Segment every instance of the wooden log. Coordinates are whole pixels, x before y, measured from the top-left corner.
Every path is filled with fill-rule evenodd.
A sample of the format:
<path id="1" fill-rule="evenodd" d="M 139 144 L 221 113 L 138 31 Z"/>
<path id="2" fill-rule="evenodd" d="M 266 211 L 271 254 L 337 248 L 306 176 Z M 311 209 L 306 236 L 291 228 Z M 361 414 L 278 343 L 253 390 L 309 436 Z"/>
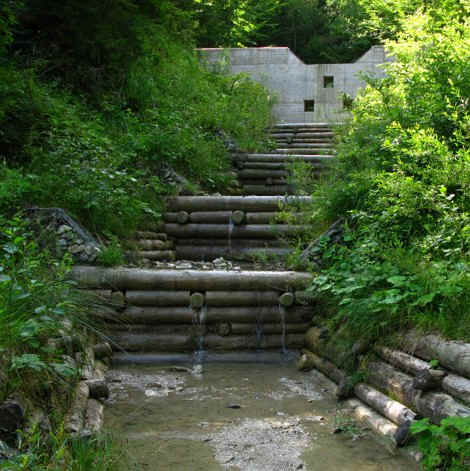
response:
<path id="1" fill-rule="evenodd" d="M 158 240 L 167 241 L 167 235 L 164 233 L 157 233 L 149 231 L 137 231 L 135 235 L 136 240 L 137 239 L 154 239 Z"/>
<path id="2" fill-rule="evenodd" d="M 85 416 L 89 394 L 89 389 L 87 383 L 84 381 L 80 381 L 77 385 L 75 389 L 72 403 L 68 413 L 67 414 L 64 423 L 64 430 L 68 433 L 73 435 L 80 433 L 84 426 Z"/>
<path id="3" fill-rule="evenodd" d="M 235 226 L 231 229 L 226 224 L 188 224 L 184 225 L 166 224 L 165 229 L 169 235 L 179 239 L 190 238 L 208 238 L 212 237 L 217 238 L 230 237 L 234 239 L 240 238 L 245 239 L 254 239 L 259 238 L 267 240 L 271 239 L 275 239 L 281 236 L 295 235 L 309 230 L 309 226 L 293 225 L 284 225 L 280 224 L 274 225 L 253 225 Z"/>
<path id="4" fill-rule="evenodd" d="M 169 241 L 165 241 L 154 239 L 142 239 L 138 240 L 130 241 L 130 243 L 134 245 L 138 248 L 145 250 L 167 250 L 173 248 L 173 242 Z"/>
<path id="5" fill-rule="evenodd" d="M 291 307 L 294 303 L 294 294 L 290 292 L 285 292 L 287 293 L 283 293 L 279 298 L 279 304 L 284 307 Z"/>
<path id="6" fill-rule="evenodd" d="M 290 185 L 243 185 L 243 191 L 245 195 L 260 195 L 267 196 L 272 195 L 276 195 L 295 194 L 295 188 Z"/>
<path id="7" fill-rule="evenodd" d="M 368 425 L 373 430 L 381 436 L 387 439 L 393 446 L 397 446 L 396 438 L 395 437 L 399 427 L 373 410 L 372 409 L 356 399 L 352 399 L 347 401 L 347 407 L 351 408 L 356 419 L 360 422 Z"/>
<path id="8" fill-rule="evenodd" d="M 283 328 L 280 322 L 278 323 L 264 323 L 259 326 L 253 323 L 231 323 L 230 333 L 234 335 L 245 335 L 243 334 L 251 335 L 256 334 L 257 330 L 261 330 L 263 335 L 278 334 L 282 334 Z M 288 333 L 304 334 L 308 327 L 308 323 L 299 323 L 295 324 L 291 323 L 287 323 L 285 326 L 285 332 Z"/>
<path id="9" fill-rule="evenodd" d="M 94 434 L 98 434 L 101 430 L 103 425 L 104 413 L 104 405 L 97 400 L 92 398 L 88 400 L 86 411 L 85 420 L 85 429 Z"/>
<path id="10" fill-rule="evenodd" d="M 422 371 L 430 368 L 429 363 L 403 352 L 385 347 L 376 347 L 375 352 L 382 358 L 389 363 L 406 372 L 415 375 Z M 468 405 L 470 405 L 470 380 L 460 376 L 450 373 L 442 380 L 441 386 L 444 391 L 457 399 L 462 401 Z"/>
<path id="11" fill-rule="evenodd" d="M 111 357 L 112 353 L 112 349 L 109 343 L 107 342 L 100 342 L 102 343 L 95 344 L 93 347 L 93 353 L 95 358 L 98 359 L 108 358 Z"/>
<path id="12" fill-rule="evenodd" d="M 302 161 L 314 163 L 318 163 L 327 164 L 334 159 L 333 155 L 320 154 L 316 155 L 296 155 L 278 154 L 275 153 L 271 154 L 248 154 L 243 157 L 243 161 L 248 162 L 285 162 Z"/>
<path id="13" fill-rule="evenodd" d="M 153 325 L 164 324 L 191 324 L 193 321 L 194 312 L 191 308 L 175 307 L 171 308 L 157 307 L 141 307 L 131 306 L 118 316 L 120 320 L 128 323 Z M 280 314 L 277 306 L 230 307 L 208 307 L 206 315 L 206 324 L 222 322 L 255 323 L 260 322 L 281 322 Z M 302 307 L 298 307 L 287 310 L 286 323 L 305 323 L 305 311 Z"/>
<path id="14" fill-rule="evenodd" d="M 287 248 L 234 248 L 217 246 L 201 247 L 203 246 L 194 247 L 183 244 L 178 244 L 176 252 L 179 259 L 190 260 L 206 261 L 221 257 L 233 260 L 246 260 L 251 261 L 259 257 L 271 259 L 283 259 L 292 251 Z"/>
<path id="15" fill-rule="evenodd" d="M 146 258 L 151 260 L 162 261 L 171 261 L 175 260 L 176 255 L 174 250 L 154 250 L 152 251 L 137 251 L 128 253 L 128 255 L 135 255 L 140 258 Z"/>
<path id="16" fill-rule="evenodd" d="M 113 287 L 124 290 L 196 290 L 200 291 L 217 290 L 257 290 L 274 289 L 289 290 L 289 288 L 300 288 L 308 286 L 312 279 L 312 274 L 303 272 L 281 271 L 238 271 L 240 272 L 217 270 L 209 271 L 187 270 L 156 270 L 125 268 L 106 268 L 87 266 L 74 266 L 70 273 L 71 278 L 78 282 L 81 286 L 101 288 Z"/>
<path id="17" fill-rule="evenodd" d="M 120 348 L 130 352 L 175 352 L 194 351 L 197 345 L 197 338 L 193 335 L 177 335 L 139 334 L 126 333 L 122 335 L 118 334 L 113 334 L 113 339 Z M 224 351 L 263 348 L 280 348 L 283 344 L 283 339 L 281 335 L 264 335 L 260 341 L 255 335 L 249 336 L 245 335 L 241 336 L 222 336 L 210 334 L 204 337 L 203 347 L 211 351 L 215 351 L 226 350 Z M 298 334 L 289 334 L 285 336 L 285 345 L 291 347 L 297 347 L 302 344 L 303 336 Z"/>
<path id="18" fill-rule="evenodd" d="M 360 399 L 382 415 L 398 425 L 406 424 L 406 423 L 415 419 L 416 415 L 413 411 L 397 401 L 391 399 L 387 396 L 379 391 L 364 383 L 360 383 L 354 386 L 354 392 L 359 399 Z"/>
<path id="19" fill-rule="evenodd" d="M 128 304 L 138 306 L 190 306 L 190 292 L 186 290 L 187 291 L 134 291 L 128 290 L 125 296 Z"/>
<path id="20" fill-rule="evenodd" d="M 279 291 L 206 291 L 206 302 L 208 307 L 219 306 L 277 306 L 279 303 Z"/>
<path id="21" fill-rule="evenodd" d="M 317 327 L 312 327 L 306 332 L 305 339 L 305 345 L 307 349 L 319 355 L 321 355 L 331 361 L 338 366 L 342 366 L 348 355 L 353 353 L 345 350 L 336 342 L 328 342 L 325 333 L 326 331 Z"/>
<path id="22" fill-rule="evenodd" d="M 247 162 L 244 166 L 245 169 L 252 169 L 273 170 L 284 170 L 284 172 L 286 168 L 285 163 L 281 162 Z"/>
<path id="23" fill-rule="evenodd" d="M 202 307 L 204 305 L 205 301 L 205 297 L 203 293 L 197 292 L 195 292 L 191 294 L 190 299 L 190 306 L 194 309 L 198 309 Z"/>
<path id="24" fill-rule="evenodd" d="M 412 332 L 405 336 L 405 346 L 407 350 L 417 356 L 427 360 L 438 359 L 441 365 L 470 379 L 470 343 L 466 343 L 458 341 L 451 341 L 445 340 L 436 335 L 428 335 L 422 336 L 415 332 Z"/>
<path id="25" fill-rule="evenodd" d="M 247 213 L 246 216 L 246 223 L 249 224 L 256 224 L 254 225 L 263 224 L 269 224 L 275 221 L 277 213 L 275 212 L 260 212 L 256 213 Z"/>
<path id="26" fill-rule="evenodd" d="M 280 196 L 269 197 L 251 196 L 225 196 L 221 197 L 217 196 L 197 197 L 185 196 L 187 197 L 177 197 L 169 200 L 168 207 L 174 210 L 185 210 L 189 212 L 200 211 L 226 211 L 230 210 L 257 211 L 276 211 L 281 205 L 288 204 L 296 204 L 311 201 L 311 197 L 306 197 L 298 196 L 287 198 Z"/>
<path id="27" fill-rule="evenodd" d="M 367 369 L 367 381 L 380 390 L 392 396 L 405 405 L 414 410 L 419 414 L 425 417 L 429 417 L 433 423 L 439 424 L 442 419 L 451 416 L 470 416 L 470 409 L 463 405 L 457 402 L 449 395 L 442 393 L 429 392 L 425 393 L 413 387 L 413 378 L 406 374 L 398 371 L 391 366 L 380 361 L 370 362 Z"/>
<path id="28" fill-rule="evenodd" d="M 86 380 L 89 390 L 89 397 L 95 399 L 108 399 L 110 394 L 109 388 L 106 381 L 98 379 Z"/>
<path id="29" fill-rule="evenodd" d="M 242 224 L 245 220 L 245 212 L 240 210 L 236 210 L 232 212 L 232 214 L 231 219 L 234 224 L 238 225 Z"/>
<path id="30" fill-rule="evenodd" d="M 239 178 L 263 179 L 270 178 L 282 178 L 288 176 L 288 172 L 284 170 L 266 169 L 268 170 L 262 169 L 248 169 L 250 168 L 239 171 Z"/>
<path id="31" fill-rule="evenodd" d="M 280 247 L 287 248 L 288 245 L 286 241 L 269 239 L 271 240 L 255 239 L 232 239 L 231 241 L 232 249 L 251 248 L 278 248 Z M 180 245 L 199 247 L 227 247 L 228 243 L 228 239 L 224 237 L 219 239 L 185 239 L 180 241 Z"/>
<path id="32" fill-rule="evenodd" d="M 318 370 L 329 378 L 337 384 L 343 383 L 347 381 L 346 375 L 332 363 L 325 359 L 310 351 L 303 350 L 304 354 L 308 355 L 308 360 L 310 364 L 313 364 L 313 367 Z"/>
<path id="33" fill-rule="evenodd" d="M 259 179 L 255 179 L 239 178 L 240 183 L 244 186 L 257 185 L 266 186 L 275 185 L 279 186 L 288 184 L 286 178 L 273 178 Z"/>

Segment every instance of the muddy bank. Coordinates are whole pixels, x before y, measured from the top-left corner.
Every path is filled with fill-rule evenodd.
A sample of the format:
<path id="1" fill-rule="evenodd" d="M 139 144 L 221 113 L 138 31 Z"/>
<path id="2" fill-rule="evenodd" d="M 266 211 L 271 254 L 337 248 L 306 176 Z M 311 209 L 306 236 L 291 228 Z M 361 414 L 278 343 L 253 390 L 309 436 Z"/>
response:
<path id="1" fill-rule="evenodd" d="M 172 470 L 235 470 L 252 471 L 337 469 L 355 471 L 370 470 L 393 471 L 418 469 L 415 464 L 400 456 L 394 456 L 373 438 L 373 434 L 357 425 L 338 409 L 334 396 L 335 385 L 317 372 L 299 373 L 291 365 L 265 364 L 242 365 L 238 364 L 210 364 L 204 366 L 203 374 L 195 374 L 183 368 L 176 370 L 163 366 L 134 367 L 122 366 L 107 373 L 112 395 L 106 408 L 106 427 L 113 430 L 129 443 L 127 469 Z"/>

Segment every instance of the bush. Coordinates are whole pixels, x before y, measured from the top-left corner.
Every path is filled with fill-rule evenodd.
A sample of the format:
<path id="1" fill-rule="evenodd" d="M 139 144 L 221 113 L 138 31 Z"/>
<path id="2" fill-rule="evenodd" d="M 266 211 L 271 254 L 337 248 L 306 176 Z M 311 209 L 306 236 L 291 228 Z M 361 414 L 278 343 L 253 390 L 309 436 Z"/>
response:
<path id="1" fill-rule="evenodd" d="M 368 85 L 354 102 L 351 120 L 338 132 L 337 161 L 331 169 L 331 177 L 314 192 L 316 207 L 322 221 L 331 223 L 341 217 L 347 220 L 344 244 L 324 250 L 324 268 L 311 289 L 320 297 L 329 298 L 338 308 L 333 324 L 346 323 L 355 334 L 374 340 L 400 329 L 418 326 L 454 337 L 469 339 L 470 315 L 467 308 L 470 277 L 469 266 L 469 229 L 470 188 L 468 134 L 469 115 L 468 100 L 470 77 L 468 42 L 470 38 L 469 22 L 458 22 L 461 7 L 451 3 L 428 9 L 427 13 L 408 17 L 398 41 L 388 42 L 387 47 L 396 60 L 387 66 L 387 77 L 383 80 L 368 80 Z"/>

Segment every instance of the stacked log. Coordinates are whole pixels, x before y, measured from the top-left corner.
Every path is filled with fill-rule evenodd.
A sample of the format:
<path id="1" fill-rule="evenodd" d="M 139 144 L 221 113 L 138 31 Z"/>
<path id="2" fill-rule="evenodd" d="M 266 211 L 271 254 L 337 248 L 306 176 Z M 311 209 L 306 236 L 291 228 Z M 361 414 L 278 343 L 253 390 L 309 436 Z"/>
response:
<path id="1" fill-rule="evenodd" d="M 124 303 L 114 310 L 110 304 L 106 309 L 96 309 L 95 314 L 108 325 L 114 349 L 123 349 L 130 352 L 193 352 L 203 335 L 204 348 L 211 350 L 235 350 L 280 349 L 283 345 L 296 348 L 301 346 L 312 315 L 310 306 L 297 303 L 297 299 L 311 280 L 311 274 L 296 272 L 255 272 L 178 270 L 151 270 L 118 268 L 108 269 L 93 267 L 74 267 L 72 277 L 89 292 L 95 290 L 99 293 L 121 292 Z"/>
<path id="2" fill-rule="evenodd" d="M 174 242 L 168 239 L 167 233 L 159 233 L 148 231 L 141 231 L 136 233 L 133 239 L 127 241 L 126 244 L 131 248 L 126 253 L 127 258 L 131 260 L 142 260 L 165 261 L 173 261 L 176 257 Z"/>
<path id="3" fill-rule="evenodd" d="M 446 341 L 437 336 L 420 336 L 414 332 L 406 336 L 405 346 L 417 356 L 387 347 L 379 346 L 373 349 L 377 357 L 368 361 L 363 369 L 365 381 L 354 385 L 353 391 L 357 399 L 352 400 L 347 403 L 358 419 L 366 423 L 377 432 L 391 440 L 395 445 L 400 446 L 407 442 L 409 426 L 418 417 L 428 417 L 433 423 L 438 424 L 445 418 L 451 416 L 470 417 L 470 379 L 468 375 L 470 360 L 470 344 L 461 342 Z M 305 339 L 306 348 L 298 365 L 300 369 L 316 368 L 339 385 L 348 381 L 346 373 L 339 368 L 345 361 L 345 355 L 334 341 L 330 341 L 322 329 L 312 327 L 307 332 Z M 427 360 L 437 360 L 449 369 L 434 370 Z"/>
<path id="4" fill-rule="evenodd" d="M 291 162 L 302 161 L 311 163 L 314 168 L 314 176 L 320 175 L 325 168 L 324 163 L 333 157 L 333 134 L 329 128 L 305 125 L 301 128 L 294 125 L 283 128 L 273 128 L 271 135 L 279 147 L 269 153 L 261 154 L 233 154 L 234 165 L 237 169 L 238 179 L 241 182 L 244 194 L 249 195 L 253 194 L 262 195 L 296 194 L 295 184 L 291 184 L 292 176 Z"/>
<path id="5" fill-rule="evenodd" d="M 309 230 L 309 226 L 304 225 L 305 215 L 301 210 L 295 213 L 289 225 L 278 221 L 278 210 L 288 205 L 294 209 L 311 203 L 311 197 L 283 197 L 278 195 L 286 192 L 272 184 L 268 193 L 274 196 L 265 196 L 256 189 L 254 191 L 262 196 L 233 197 L 179 197 L 171 199 L 168 203 L 169 211 L 164 215 L 165 221 L 164 230 L 175 242 L 175 254 L 178 259 L 210 261 L 221 257 L 232 260 L 251 261 L 259 259 L 278 261 L 284 259 L 290 252 L 285 239 Z M 255 173 L 260 170 L 252 169 Z M 143 243 L 149 246 L 148 242 Z"/>

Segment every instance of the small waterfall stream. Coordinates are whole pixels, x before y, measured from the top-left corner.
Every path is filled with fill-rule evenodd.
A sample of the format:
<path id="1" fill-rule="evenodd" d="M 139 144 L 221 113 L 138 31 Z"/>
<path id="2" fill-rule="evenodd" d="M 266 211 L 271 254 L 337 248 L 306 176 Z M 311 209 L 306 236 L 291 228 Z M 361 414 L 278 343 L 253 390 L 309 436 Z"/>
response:
<path id="1" fill-rule="evenodd" d="M 232 236 L 234 225 L 233 219 L 232 217 L 232 213 L 231 213 L 229 218 L 228 229 L 228 255 L 230 260 L 234 259 L 233 258 L 232 253 Z"/>
<path id="2" fill-rule="evenodd" d="M 284 306 L 280 303 L 279 304 L 279 309 L 281 328 L 281 351 L 283 355 L 287 355 L 286 340 L 286 310 Z"/>

